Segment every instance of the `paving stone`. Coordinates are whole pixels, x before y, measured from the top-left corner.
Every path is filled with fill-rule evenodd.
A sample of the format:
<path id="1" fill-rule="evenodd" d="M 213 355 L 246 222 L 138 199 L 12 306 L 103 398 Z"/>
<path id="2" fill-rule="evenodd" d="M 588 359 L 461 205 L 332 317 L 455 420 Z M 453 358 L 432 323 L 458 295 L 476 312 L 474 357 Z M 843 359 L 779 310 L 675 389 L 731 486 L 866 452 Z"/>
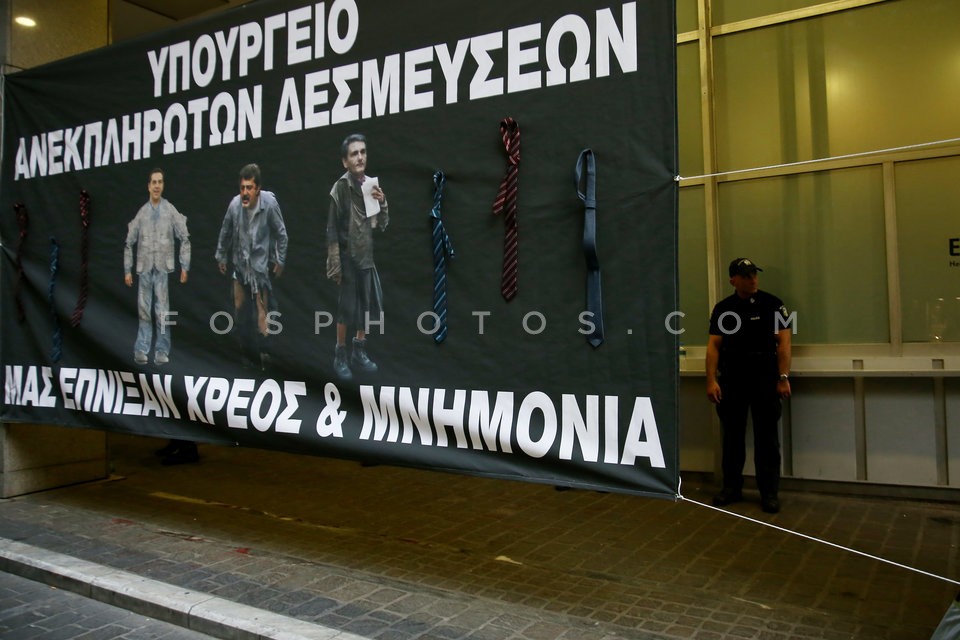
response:
<path id="1" fill-rule="evenodd" d="M 363 468 L 356 463 L 269 452 L 203 446 L 202 462 L 169 472 L 149 452 L 157 444 L 145 438 L 111 436 L 117 479 L 0 501 L 0 537 L 8 538 L 326 626 L 386 639 L 571 640 L 586 632 L 591 640 L 737 637 L 824 640 L 826 629 L 841 630 L 835 638 L 889 640 L 928 637 L 957 591 L 955 585 L 692 504 L 584 491 L 554 492 L 551 487 L 387 467 Z M 761 514 L 754 496 L 730 510 L 953 579 L 960 573 L 960 509 L 956 505 L 784 492 L 784 510 L 773 519 Z M 710 490 L 685 481 L 684 489 L 699 501 L 709 501 Z"/>

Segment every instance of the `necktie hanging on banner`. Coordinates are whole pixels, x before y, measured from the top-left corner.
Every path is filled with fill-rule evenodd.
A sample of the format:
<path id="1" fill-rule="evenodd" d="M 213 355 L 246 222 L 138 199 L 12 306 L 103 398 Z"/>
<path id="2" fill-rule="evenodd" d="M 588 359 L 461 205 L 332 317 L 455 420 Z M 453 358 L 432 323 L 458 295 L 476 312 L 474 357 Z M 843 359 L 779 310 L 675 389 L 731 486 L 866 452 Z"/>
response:
<path id="1" fill-rule="evenodd" d="M 596 187 L 596 156 L 589 147 L 581 152 L 577 161 L 575 171 L 577 194 L 584 203 L 584 226 L 582 243 L 587 270 L 586 279 L 586 299 L 587 311 L 591 314 L 589 320 L 593 325 L 593 329 L 587 336 L 587 342 L 596 349 L 604 342 L 603 313 L 600 263 L 597 248 Z"/>
<path id="2" fill-rule="evenodd" d="M 59 268 L 59 260 L 60 248 L 58 243 L 55 238 L 51 236 L 50 241 L 49 275 L 48 292 L 48 303 L 53 326 L 52 340 L 50 357 L 53 362 L 59 362 L 62 356 L 62 331 L 56 309 L 55 298 L 55 291 L 57 275 Z"/>
<path id="3" fill-rule="evenodd" d="M 441 217 L 441 203 L 446 180 L 445 175 L 442 170 L 438 170 L 432 175 L 435 187 L 433 208 L 430 213 L 432 224 L 432 237 L 434 276 L 433 310 L 437 317 L 437 329 L 434 335 L 435 342 L 439 344 L 444 341 L 448 333 L 447 320 L 447 286 L 446 279 L 447 259 L 454 258 L 455 253 Z"/>
<path id="4" fill-rule="evenodd" d="M 22 255 L 29 229 L 29 215 L 25 205 L 22 203 L 17 203 L 13 206 L 15 213 L 19 232 L 19 236 L 16 253 L 15 262 L 17 273 L 14 288 L 14 298 L 18 322 L 22 324 L 26 319 L 25 311 L 22 300 L 21 289 L 25 275 L 22 263 Z"/>
<path id="5" fill-rule="evenodd" d="M 503 214 L 505 229 L 503 262 L 501 278 L 501 294 L 508 302 L 516 296 L 518 289 L 518 224 L 517 215 L 518 183 L 520 156 L 520 133 L 519 124 L 511 117 L 506 117 L 500 124 L 501 136 L 507 153 L 508 161 L 505 174 L 501 182 L 493 208 L 494 215 Z"/>
<path id="6" fill-rule="evenodd" d="M 88 292 L 89 246 L 89 229 L 91 221 L 90 202 L 90 194 L 85 190 L 80 190 L 81 243 L 81 256 L 80 289 L 76 306 L 71 317 L 71 324 L 74 328 L 80 325 L 84 313 Z"/>

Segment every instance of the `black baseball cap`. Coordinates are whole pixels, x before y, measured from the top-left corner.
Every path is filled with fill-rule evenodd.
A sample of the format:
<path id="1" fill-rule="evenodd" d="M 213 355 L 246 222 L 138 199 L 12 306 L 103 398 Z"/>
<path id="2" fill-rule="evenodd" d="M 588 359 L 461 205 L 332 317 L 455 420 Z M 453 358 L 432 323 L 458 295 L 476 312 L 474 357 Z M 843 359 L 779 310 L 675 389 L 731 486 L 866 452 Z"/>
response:
<path id="1" fill-rule="evenodd" d="M 729 276 L 732 277 L 736 275 L 748 275 L 764 270 L 749 259 L 741 257 L 733 260 L 729 266 Z"/>

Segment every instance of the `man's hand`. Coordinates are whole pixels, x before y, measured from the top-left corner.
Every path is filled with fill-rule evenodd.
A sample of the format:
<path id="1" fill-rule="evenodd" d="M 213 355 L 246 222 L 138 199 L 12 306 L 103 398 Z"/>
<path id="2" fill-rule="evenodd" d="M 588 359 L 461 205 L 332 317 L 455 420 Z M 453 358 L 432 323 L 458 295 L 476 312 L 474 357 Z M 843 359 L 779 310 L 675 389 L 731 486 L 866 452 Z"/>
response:
<path id="1" fill-rule="evenodd" d="M 791 397 L 791 388 L 789 380 L 779 380 L 777 384 L 777 389 L 778 395 L 782 398 L 787 398 Z"/>
<path id="2" fill-rule="evenodd" d="M 274 264 L 273 271 L 274 276 L 278 278 L 280 277 L 283 271 L 283 266 L 279 264 Z"/>
<path id="3" fill-rule="evenodd" d="M 706 392 L 708 398 L 712 403 L 717 404 L 721 401 L 722 397 L 721 389 L 719 385 L 716 381 L 712 381 L 707 383 L 707 387 Z"/>
<path id="4" fill-rule="evenodd" d="M 126 286 L 131 287 L 133 283 L 133 277 L 131 273 L 127 273 L 124 277 L 124 282 Z"/>
<path id="5" fill-rule="evenodd" d="M 180 279 L 180 283 L 183 284 L 187 282 L 188 278 L 188 272 L 185 270 L 181 269 Z"/>
<path id="6" fill-rule="evenodd" d="M 222 274 L 226 274 L 227 268 L 227 267 L 226 263 L 222 262 L 221 261 L 218 265 L 219 272 Z"/>

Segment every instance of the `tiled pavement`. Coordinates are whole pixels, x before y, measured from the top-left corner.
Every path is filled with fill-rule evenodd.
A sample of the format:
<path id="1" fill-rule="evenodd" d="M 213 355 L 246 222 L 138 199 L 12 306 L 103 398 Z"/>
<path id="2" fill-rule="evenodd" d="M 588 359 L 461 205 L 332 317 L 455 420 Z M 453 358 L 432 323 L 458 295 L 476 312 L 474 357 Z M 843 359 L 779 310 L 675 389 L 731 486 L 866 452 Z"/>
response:
<path id="1" fill-rule="evenodd" d="M 318 625 L 376 639 L 573 640 L 720 638 L 914 640 L 929 637 L 960 586 L 960 504 L 783 492 L 781 514 L 764 515 L 754 501 L 733 505 L 733 512 L 933 574 L 926 575 L 736 517 L 693 502 L 709 502 L 710 488 L 684 486 L 681 502 L 581 491 L 555 491 L 552 487 L 261 451 L 202 446 L 200 464 L 163 468 L 151 453 L 162 441 L 113 435 L 113 479 L 0 501 L 0 537 Z"/>

